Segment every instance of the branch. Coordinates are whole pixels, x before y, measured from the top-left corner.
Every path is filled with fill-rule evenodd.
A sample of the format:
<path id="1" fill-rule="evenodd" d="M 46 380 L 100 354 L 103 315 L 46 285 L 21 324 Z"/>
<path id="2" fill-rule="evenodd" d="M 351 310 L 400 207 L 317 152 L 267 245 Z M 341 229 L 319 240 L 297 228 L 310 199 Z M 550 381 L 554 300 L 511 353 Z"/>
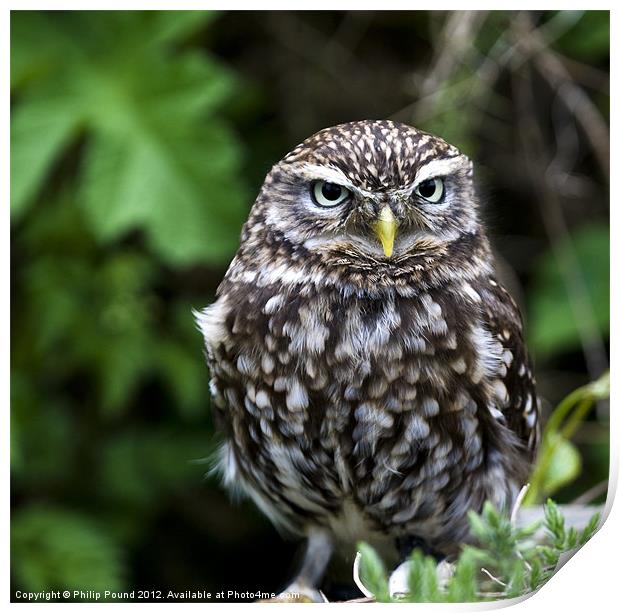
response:
<path id="1" fill-rule="evenodd" d="M 521 72 L 522 78 L 513 73 L 513 85 L 518 112 L 517 117 L 520 127 L 518 131 L 520 135 L 528 172 L 540 198 L 542 219 L 567 289 L 570 303 L 577 324 L 585 359 L 591 380 L 598 379 L 608 368 L 605 345 L 597 325 L 590 296 L 578 258 L 572 246 L 572 241 L 558 195 L 557 182 L 550 180 L 552 176 L 549 172 L 551 165 L 550 157 L 545 149 L 542 129 L 536 116 L 532 111 L 535 107 L 530 64 L 526 64 Z M 529 16 L 523 18 L 529 21 Z"/>

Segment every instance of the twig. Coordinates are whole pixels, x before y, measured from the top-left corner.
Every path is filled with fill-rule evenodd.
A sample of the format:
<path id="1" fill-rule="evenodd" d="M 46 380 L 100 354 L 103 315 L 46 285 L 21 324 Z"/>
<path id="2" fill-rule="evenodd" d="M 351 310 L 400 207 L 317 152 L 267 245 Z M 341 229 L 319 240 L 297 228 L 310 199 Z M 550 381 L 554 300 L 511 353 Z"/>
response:
<path id="1" fill-rule="evenodd" d="M 609 131 L 605 121 L 596 107 L 584 91 L 571 77 L 569 72 L 555 53 L 550 50 L 547 42 L 538 30 L 534 28 L 529 15 L 523 13 L 517 23 L 520 49 L 525 49 L 541 75 L 555 91 L 562 91 L 561 100 L 574 115 L 591 147 L 608 182 L 610 173 L 609 160 Z"/>
<path id="2" fill-rule="evenodd" d="M 516 499 L 511 512 L 510 522 L 513 527 L 516 527 L 518 514 L 524 500 L 527 494 L 530 487 L 530 483 L 526 483 L 521 489 Z M 531 566 L 527 560 L 526 560 L 521 552 L 517 550 L 518 557 L 520 557 L 529 573 L 531 570 Z"/>
<path id="3" fill-rule="evenodd" d="M 456 84 L 445 86 L 450 80 L 458 68 L 467 63 L 468 58 L 475 48 L 471 43 L 486 18 L 487 11 L 453 11 L 448 14 L 437 40 L 435 56 L 418 90 L 417 100 L 412 104 L 391 115 L 395 118 L 406 114 L 414 116 L 414 123 L 424 122 L 424 117 L 433 114 L 436 100 L 453 87 L 471 83 L 470 79 L 465 79 Z"/>
<path id="4" fill-rule="evenodd" d="M 492 581 L 500 585 L 505 588 L 506 586 L 507 588 L 507 584 L 496 577 L 489 571 L 486 568 L 482 567 L 484 568 L 480 568 L 480 571 L 487 575 Z"/>
<path id="5" fill-rule="evenodd" d="M 582 494 L 574 500 L 572 504 L 577 505 L 587 505 L 600 496 L 606 493 L 608 489 L 608 480 L 603 480 Z"/>
<path id="6" fill-rule="evenodd" d="M 471 42 L 486 19 L 487 11 L 454 11 L 449 14 L 442 30 L 436 50 L 435 58 L 428 70 L 425 78 L 420 88 L 420 94 L 422 98 L 437 91 L 439 86 L 448 80 L 458 67 L 463 65 L 471 48 Z"/>
<path id="7" fill-rule="evenodd" d="M 357 551 L 353 566 L 353 578 L 356 585 L 361 592 L 368 598 L 374 598 L 374 595 L 366 587 L 361 580 L 360 575 L 360 567 L 362 555 L 359 551 Z"/>
<path id="8" fill-rule="evenodd" d="M 428 72 L 421 86 L 416 89 L 416 100 L 393 114 L 392 118 L 396 119 L 414 116 L 415 121 L 424 122 L 437 115 L 437 99 L 450 97 L 457 103 L 462 105 L 473 104 L 483 111 L 488 111 L 488 106 L 485 102 L 492 94 L 492 88 L 503 70 L 509 66 L 514 71 L 534 53 L 535 49 L 523 48 L 519 41 L 511 40 L 511 28 L 507 28 L 496 40 L 488 53 L 480 60 L 477 68 L 470 66 L 472 74 L 455 82 L 449 82 L 458 66 L 466 65 L 471 58 L 480 58 L 471 42 L 476 33 L 470 24 L 464 24 L 470 29 L 469 40 L 461 39 L 458 43 L 466 42 L 465 52 L 461 53 L 457 62 L 449 63 L 450 58 L 454 59 L 455 50 L 448 34 L 455 29 L 449 18 L 441 34 L 433 37 L 443 42 L 437 47 L 442 50 Z M 579 21 L 584 11 L 574 11 L 569 15 L 562 11 L 535 30 L 549 43 L 559 38 Z M 476 16 L 482 21 L 476 25 L 478 31 L 483 27 L 485 15 L 480 10 Z M 443 66 L 441 79 L 432 75 L 439 65 Z M 452 14 L 455 21 L 461 17 L 461 13 L 457 12 Z M 455 95 L 463 90 L 467 90 L 467 95 Z M 455 109 L 443 107 L 442 112 Z"/>
<path id="9" fill-rule="evenodd" d="M 543 222 L 567 289 L 571 307 L 575 316 L 587 366 L 591 379 L 596 379 L 609 368 L 604 343 L 597 326 L 591 301 L 579 260 L 574 249 L 555 185 L 550 185 L 548 171 L 550 160 L 544 149 L 544 140 L 541 128 L 536 117 L 531 111 L 535 107 L 531 79 L 531 69 L 529 65 L 525 65 L 522 71 L 525 83 L 517 83 L 515 74 L 513 81 L 516 99 L 519 110 L 517 119 L 521 126 L 519 130 L 528 171 L 542 203 L 541 211 Z M 529 17 L 525 16 L 516 25 L 515 37 L 521 38 L 526 35 L 521 30 L 529 27 Z"/>
<path id="10" fill-rule="evenodd" d="M 516 499 L 512 509 L 511 514 L 510 520 L 512 525 L 515 526 L 518 514 L 524 499 L 530 487 L 530 483 L 526 483 L 521 489 Z"/>
<path id="11" fill-rule="evenodd" d="M 557 59 L 562 63 L 572 79 L 581 85 L 609 96 L 610 94 L 609 76 L 603 71 L 593 66 L 588 65 L 563 55 L 556 51 L 555 54 Z"/>

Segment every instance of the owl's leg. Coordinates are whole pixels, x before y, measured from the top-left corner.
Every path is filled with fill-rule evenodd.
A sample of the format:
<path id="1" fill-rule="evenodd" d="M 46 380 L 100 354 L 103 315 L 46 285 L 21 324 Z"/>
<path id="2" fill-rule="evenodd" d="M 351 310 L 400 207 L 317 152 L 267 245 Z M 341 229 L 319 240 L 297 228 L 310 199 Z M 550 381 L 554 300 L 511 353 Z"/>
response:
<path id="1" fill-rule="evenodd" d="M 303 561 L 299 572 L 291 584 L 277 597 L 277 601 L 296 602 L 325 602 L 325 599 L 317 587 L 322 579 L 333 551 L 333 543 L 331 537 L 326 531 L 317 529 L 309 532 Z"/>
<path id="2" fill-rule="evenodd" d="M 406 536 L 401 536 L 396 539 L 396 546 L 399 556 L 400 562 L 407 560 L 415 549 L 420 549 L 425 556 L 431 556 L 440 562 L 446 557 L 445 554 L 434 549 L 422 538 L 414 535 L 408 535 Z"/>

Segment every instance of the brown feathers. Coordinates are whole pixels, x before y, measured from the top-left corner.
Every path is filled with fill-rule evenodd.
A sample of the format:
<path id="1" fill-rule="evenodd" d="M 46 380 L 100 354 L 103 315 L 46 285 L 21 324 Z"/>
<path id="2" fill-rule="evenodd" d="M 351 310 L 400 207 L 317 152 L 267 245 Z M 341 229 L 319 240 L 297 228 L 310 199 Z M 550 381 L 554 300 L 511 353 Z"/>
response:
<path id="1" fill-rule="evenodd" d="M 447 554 L 467 538 L 467 510 L 479 510 L 485 499 L 509 507 L 527 476 L 536 440 L 538 405 L 517 307 L 495 279 L 488 242 L 478 218 L 471 163 L 450 144 L 408 126 L 385 121 L 363 121 L 322 130 L 296 148 L 271 170 L 243 230 L 241 246 L 219 289 L 217 302 L 197 317 L 206 341 L 216 412 L 227 439 L 222 465 L 228 481 L 241 486 L 273 521 L 301 534 L 318 525 L 331 532 L 336 540 L 389 539 L 412 534 Z M 386 257 L 372 229 L 380 210 L 388 206 L 398 226 L 393 256 Z M 319 180 L 345 187 L 351 196 L 333 208 L 316 206 L 311 189 Z M 417 185 L 439 177 L 446 193 L 436 204 L 418 196 Z"/>

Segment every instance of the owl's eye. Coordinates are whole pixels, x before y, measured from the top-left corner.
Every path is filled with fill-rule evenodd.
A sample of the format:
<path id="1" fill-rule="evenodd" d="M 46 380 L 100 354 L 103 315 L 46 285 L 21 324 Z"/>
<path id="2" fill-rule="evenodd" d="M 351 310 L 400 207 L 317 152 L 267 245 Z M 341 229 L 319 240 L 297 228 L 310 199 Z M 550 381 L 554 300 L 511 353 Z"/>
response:
<path id="1" fill-rule="evenodd" d="M 434 178 L 432 179 L 428 179 L 420 183 L 415 189 L 415 193 L 422 197 L 424 199 L 432 203 L 437 203 L 443 198 L 444 192 L 444 181 L 440 178 Z"/>
<path id="2" fill-rule="evenodd" d="M 350 193 L 348 189 L 337 184 L 321 180 L 313 183 L 311 191 L 316 204 L 322 207 L 333 207 L 338 205 L 344 201 L 349 195 Z"/>

